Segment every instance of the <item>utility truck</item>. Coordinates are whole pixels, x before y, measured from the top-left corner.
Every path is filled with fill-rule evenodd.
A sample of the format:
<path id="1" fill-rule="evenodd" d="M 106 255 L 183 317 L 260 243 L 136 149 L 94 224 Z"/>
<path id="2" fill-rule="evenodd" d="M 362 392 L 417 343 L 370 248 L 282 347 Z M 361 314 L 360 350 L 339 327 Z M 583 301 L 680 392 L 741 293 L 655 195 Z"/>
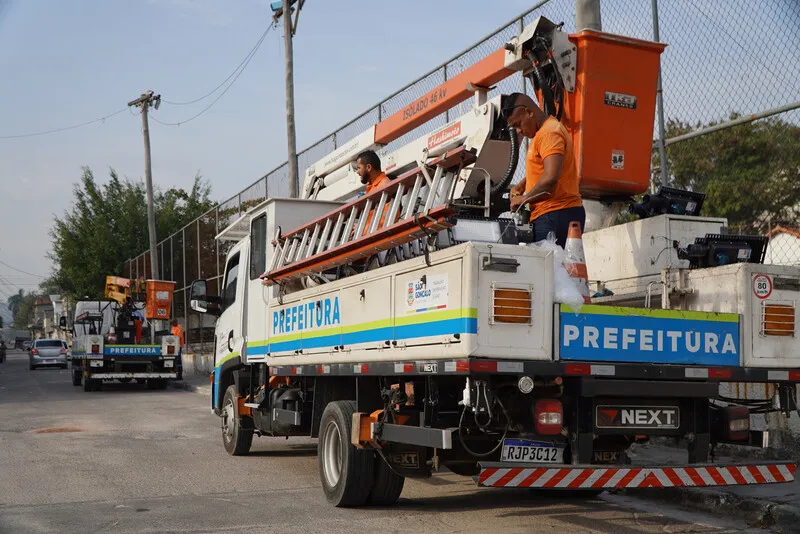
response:
<path id="1" fill-rule="evenodd" d="M 144 319 L 146 315 L 168 318 L 169 302 L 171 298 L 171 291 L 157 299 L 155 290 L 145 292 L 145 284 L 119 277 L 108 276 L 105 293 L 106 300 L 80 299 L 76 304 L 72 329 L 73 343 L 71 376 L 74 387 L 83 384 L 84 391 L 100 391 L 105 381 L 117 381 L 127 383 L 134 380 L 150 389 L 165 389 L 169 380 L 177 378 L 178 365 L 181 347 L 179 337 L 170 335 L 159 335 L 157 343 L 147 343 L 147 339 L 142 337 L 143 331 L 136 323 L 139 318 Z M 66 318 L 62 318 L 61 326 L 66 328 Z M 158 281 L 159 288 L 166 283 Z M 146 281 L 152 286 L 152 281 Z"/>
<path id="2" fill-rule="evenodd" d="M 318 438 L 319 472 L 325 496 L 335 506 L 396 503 L 406 477 L 427 477 L 440 468 L 474 478 L 479 486 L 552 488 L 594 491 L 621 488 L 779 483 L 794 481 L 795 463 L 762 461 L 733 465 L 712 463 L 714 445 L 725 442 L 750 443 L 765 436 L 751 431 L 749 404 L 721 392 L 722 383 L 767 383 L 777 399 L 757 411 L 792 411 L 800 369 L 795 308 L 800 270 L 760 264 L 757 238 L 721 235 L 725 220 L 696 217 L 697 199 L 653 195 L 641 220 L 616 226 L 606 224 L 633 196 L 647 191 L 659 57 L 665 45 L 587 30 L 571 36 L 541 17 L 497 51 L 359 135 L 306 170 L 302 199 L 267 198 L 218 234 L 218 240 L 231 242 L 220 288 L 198 279 L 191 286 L 191 308 L 217 316 L 211 409 L 221 417 L 223 445 L 232 456 L 248 453 L 254 436 Z M 518 71 L 529 77 L 544 110 L 564 122 L 573 137 L 588 220 L 586 252 L 590 273 L 600 295 L 592 304 L 571 307 L 554 299 L 558 265 L 550 248 L 533 245 L 531 226 L 502 215 L 509 210 L 508 192 L 522 145 L 501 114 L 501 96 L 488 97 L 492 85 Z M 381 157 L 390 182 L 364 196 L 353 163 L 360 151 L 384 146 L 471 97 L 472 109 L 441 127 Z M 652 436 L 669 436 L 686 442 L 687 462 L 679 466 L 632 466 L 625 451 Z"/>

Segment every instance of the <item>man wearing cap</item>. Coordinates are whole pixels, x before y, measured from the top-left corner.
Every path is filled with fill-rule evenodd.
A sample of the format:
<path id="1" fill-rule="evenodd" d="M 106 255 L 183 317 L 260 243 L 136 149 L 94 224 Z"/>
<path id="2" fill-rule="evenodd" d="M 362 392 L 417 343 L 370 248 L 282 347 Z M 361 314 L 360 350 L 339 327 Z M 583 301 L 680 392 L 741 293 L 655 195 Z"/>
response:
<path id="1" fill-rule="evenodd" d="M 530 206 L 535 241 L 545 240 L 551 231 L 555 234 L 557 245 L 565 246 L 570 222 L 578 221 L 583 232 L 585 221 L 585 214 L 579 189 L 579 180 L 572 140 L 564 126 L 555 118 L 544 113 L 529 96 L 521 93 L 514 93 L 502 96 L 501 103 L 502 113 L 511 128 L 520 134 L 531 139 L 526 157 L 525 179 L 511 188 L 511 210 L 516 211 L 525 205 Z"/>

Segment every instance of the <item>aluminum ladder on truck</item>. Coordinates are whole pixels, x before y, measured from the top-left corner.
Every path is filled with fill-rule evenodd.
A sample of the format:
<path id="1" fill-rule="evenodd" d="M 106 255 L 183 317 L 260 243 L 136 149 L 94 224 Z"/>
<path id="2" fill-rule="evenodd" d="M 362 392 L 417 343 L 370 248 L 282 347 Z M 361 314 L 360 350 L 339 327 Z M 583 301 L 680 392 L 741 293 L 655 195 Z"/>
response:
<path id="1" fill-rule="evenodd" d="M 392 180 L 387 184 L 334 210 L 319 218 L 274 239 L 270 268 L 262 277 L 266 285 L 279 284 L 327 271 L 334 268 L 368 258 L 374 255 L 431 235 L 454 225 L 454 221 L 448 219 L 456 213 L 450 201 L 461 169 L 475 161 L 475 154 L 462 146 L 426 162 L 419 162 L 418 167 Z"/>

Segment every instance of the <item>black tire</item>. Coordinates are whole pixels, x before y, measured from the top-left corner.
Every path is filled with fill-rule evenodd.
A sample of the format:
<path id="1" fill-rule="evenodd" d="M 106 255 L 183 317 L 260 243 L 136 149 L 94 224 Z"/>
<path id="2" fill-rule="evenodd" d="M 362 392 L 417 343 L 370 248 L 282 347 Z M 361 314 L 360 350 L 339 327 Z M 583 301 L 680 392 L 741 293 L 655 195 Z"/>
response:
<path id="1" fill-rule="evenodd" d="M 157 379 L 149 378 L 147 379 L 146 380 L 146 389 L 151 390 L 156 390 L 157 388 Z"/>
<path id="2" fill-rule="evenodd" d="M 165 390 L 167 388 L 168 384 L 168 380 L 166 379 L 158 379 L 157 385 L 157 389 L 161 390 Z"/>
<path id="3" fill-rule="evenodd" d="M 94 391 L 94 384 L 95 380 L 94 379 L 86 378 L 83 382 L 83 388 L 84 392 L 89 392 Z"/>
<path id="4" fill-rule="evenodd" d="M 251 447 L 253 438 L 253 427 L 252 420 L 248 417 L 241 417 L 238 413 L 238 405 L 235 386 L 231 385 L 227 389 L 224 395 L 221 414 L 222 424 L 222 433 L 224 448 L 230 455 L 235 456 L 246 455 L 249 451 Z"/>
<path id="5" fill-rule="evenodd" d="M 103 389 L 103 380 L 101 379 L 93 379 L 94 384 L 93 385 L 93 391 L 102 391 Z"/>
<path id="6" fill-rule="evenodd" d="M 72 385 L 75 386 L 80 386 L 82 382 L 82 373 L 78 372 L 77 372 L 73 368 L 72 373 Z"/>
<path id="7" fill-rule="evenodd" d="M 336 401 L 328 404 L 322 414 L 318 444 L 318 467 L 323 490 L 328 501 L 336 507 L 360 506 L 366 503 L 373 486 L 375 466 L 375 457 L 372 451 L 357 448 L 350 443 L 352 424 L 352 416 L 356 408 L 355 401 Z"/>
<path id="8" fill-rule="evenodd" d="M 135 379 L 137 384 L 144 384 L 146 383 L 146 379 L 140 378 L 136 378 L 138 379 Z"/>
<path id="9" fill-rule="evenodd" d="M 368 497 L 367 503 L 379 506 L 391 506 L 396 504 L 403 490 L 405 478 L 395 473 L 385 461 L 379 455 L 375 454 L 374 459 L 375 464 L 373 484 Z"/>
<path id="10" fill-rule="evenodd" d="M 29 370 L 31 371 L 33 371 L 37 368 L 34 365 L 30 364 L 29 365 Z"/>
<path id="11" fill-rule="evenodd" d="M 125 378 L 121 378 L 117 379 L 120 383 L 126 384 L 131 382 L 133 380 L 129 377 Z"/>

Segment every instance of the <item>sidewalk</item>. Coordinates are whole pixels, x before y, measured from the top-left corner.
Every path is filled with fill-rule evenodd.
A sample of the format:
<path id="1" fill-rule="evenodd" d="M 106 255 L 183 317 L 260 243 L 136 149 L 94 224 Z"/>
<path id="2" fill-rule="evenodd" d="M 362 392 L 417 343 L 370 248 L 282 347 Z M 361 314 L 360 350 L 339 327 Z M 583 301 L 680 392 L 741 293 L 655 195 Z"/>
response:
<path id="1" fill-rule="evenodd" d="M 193 373 L 188 375 L 184 375 L 183 381 L 170 381 L 170 387 L 177 389 L 181 389 L 207 396 L 211 395 L 212 388 L 209 379 L 208 375 L 198 375 Z"/>
<path id="2" fill-rule="evenodd" d="M 734 516 L 744 519 L 752 526 L 772 529 L 776 532 L 787 533 L 800 533 L 800 482 L 796 479 L 792 484 L 771 484 L 748 486 L 734 486 L 715 488 L 673 488 L 634 490 L 627 490 L 628 495 L 669 502 L 693 509 L 716 514 Z M 642 446 L 635 446 L 628 452 L 633 464 L 666 465 L 686 464 L 686 450 L 658 444 L 647 444 Z M 758 461 L 757 451 L 749 451 L 745 448 L 740 448 L 741 453 L 733 455 L 718 455 L 715 459 L 715 463 Z"/>

